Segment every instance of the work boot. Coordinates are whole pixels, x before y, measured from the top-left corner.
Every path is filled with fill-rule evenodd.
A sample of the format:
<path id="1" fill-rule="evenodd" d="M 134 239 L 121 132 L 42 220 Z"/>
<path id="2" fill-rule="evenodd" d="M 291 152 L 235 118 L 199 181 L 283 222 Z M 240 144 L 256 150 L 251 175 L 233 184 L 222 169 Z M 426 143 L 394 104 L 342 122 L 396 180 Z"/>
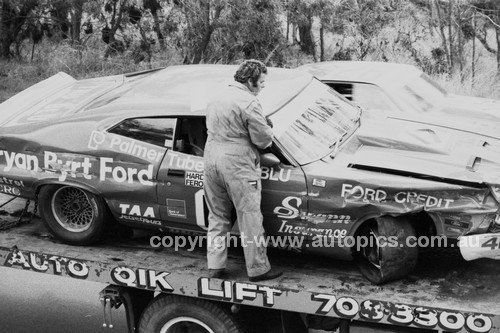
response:
<path id="1" fill-rule="evenodd" d="M 271 270 L 263 274 L 257 276 L 249 277 L 249 280 L 252 282 L 256 282 L 260 281 L 269 280 L 276 278 L 282 275 L 283 273 L 282 271 L 271 269 Z"/>
<path id="2" fill-rule="evenodd" d="M 209 269 L 209 277 L 211 278 L 215 278 L 220 279 L 226 276 L 227 275 L 225 271 L 225 269 Z"/>

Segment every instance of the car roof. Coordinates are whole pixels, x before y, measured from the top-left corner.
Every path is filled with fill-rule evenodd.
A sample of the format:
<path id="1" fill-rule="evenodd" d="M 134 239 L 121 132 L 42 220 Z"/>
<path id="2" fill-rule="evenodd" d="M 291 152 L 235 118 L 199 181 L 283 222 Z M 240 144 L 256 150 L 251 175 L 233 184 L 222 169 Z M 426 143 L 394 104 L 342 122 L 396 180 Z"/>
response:
<path id="1" fill-rule="evenodd" d="M 76 80 L 63 73 L 59 73 L 43 81 L 16 95 L 0 105 L 0 127 L 31 125 L 42 122 L 71 122 L 77 119 L 99 121 L 103 126 L 126 118 L 183 115 L 204 115 L 207 103 L 218 91 L 234 81 L 233 77 L 238 67 L 234 65 L 180 65 L 142 72 L 80 80 Z M 293 98 L 313 80 L 313 76 L 303 71 L 269 67 L 265 87 L 257 98 L 261 101 L 265 115 L 272 114 Z"/>
<path id="2" fill-rule="evenodd" d="M 105 113 L 111 116 L 129 112 L 136 117 L 138 109 L 144 115 L 160 114 L 165 115 L 204 115 L 206 106 L 211 97 L 227 85 L 234 82 L 234 74 L 239 66 L 233 65 L 182 65 L 173 66 L 148 74 L 143 78 L 134 82 L 129 90 L 121 94 L 105 105 L 88 111 L 95 113 Z M 268 67 L 268 74 L 266 78 L 265 87 L 257 97 L 263 106 L 264 113 L 268 115 L 273 113 L 295 96 L 313 80 L 313 76 L 305 72 L 287 69 Z"/>
<path id="3" fill-rule="evenodd" d="M 366 61 L 331 61 L 327 62 L 320 62 L 303 65 L 297 68 L 297 69 L 306 71 L 312 75 L 323 81 L 334 81 L 357 82 L 372 83 L 384 87 L 396 86 L 401 86 L 415 77 L 421 75 L 422 71 L 413 65 L 394 63 Z"/>

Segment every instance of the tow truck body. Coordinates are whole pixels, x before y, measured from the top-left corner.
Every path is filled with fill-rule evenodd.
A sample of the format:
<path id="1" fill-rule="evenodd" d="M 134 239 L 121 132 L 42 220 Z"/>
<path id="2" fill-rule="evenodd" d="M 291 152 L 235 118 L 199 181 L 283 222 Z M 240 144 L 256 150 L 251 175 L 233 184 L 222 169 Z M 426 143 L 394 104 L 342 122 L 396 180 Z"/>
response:
<path id="1" fill-rule="evenodd" d="M 307 332 L 308 328 L 335 330 L 340 326 L 340 332 L 349 332 L 349 326 L 357 325 L 402 331 L 491 332 L 500 332 L 500 288 L 497 281 L 500 271 L 500 266 L 495 260 L 483 259 L 467 262 L 454 252 L 426 252 L 421 254 L 417 270 L 407 278 L 380 286 L 373 285 L 362 276 L 353 263 L 285 252 L 270 249 L 270 258 L 274 266 L 284 270 L 283 278 L 257 283 L 250 283 L 247 278 L 241 248 L 231 248 L 228 270 L 229 278 L 221 280 L 208 278 L 205 247 L 201 244 L 193 249 L 168 247 L 152 248 L 150 234 L 139 235 L 125 240 L 110 236 L 94 246 L 70 246 L 53 239 L 36 215 L 29 223 L 15 225 L 0 231 L 0 262 L 3 267 L 109 284 L 101 293 L 101 300 L 106 312 L 125 304 L 129 332 L 136 332 L 141 315 L 155 297 L 164 294 L 177 295 L 184 298 L 195 298 L 230 308 L 233 313 L 244 312 L 250 313 L 255 309 L 276 313 L 280 319 L 283 332 Z M 182 235 L 160 234 L 166 246 Z M 14 217 L 4 216 L 1 224 Z M 105 325 L 112 325 L 105 316 Z"/>

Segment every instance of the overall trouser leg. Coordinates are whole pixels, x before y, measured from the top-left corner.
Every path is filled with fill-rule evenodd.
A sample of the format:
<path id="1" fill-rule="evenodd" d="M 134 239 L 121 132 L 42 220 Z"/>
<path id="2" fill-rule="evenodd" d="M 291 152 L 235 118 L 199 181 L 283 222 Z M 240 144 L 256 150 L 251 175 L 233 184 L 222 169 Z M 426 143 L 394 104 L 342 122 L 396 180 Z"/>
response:
<path id="1" fill-rule="evenodd" d="M 227 254 L 226 237 L 228 236 L 232 226 L 231 217 L 232 204 L 225 187 L 221 185 L 221 180 L 218 176 L 216 170 L 209 167 L 205 171 L 205 178 L 204 186 L 205 196 L 209 209 L 209 214 L 208 219 L 209 223 L 207 235 L 207 261 L 209 269 L 221 269 L 226 268 L 227 260 Z"/>
<path id="2" fill-rule="evenodd" d="M 263 218 L 260 207 L 261 201 L 261 188 L 260 179 L 232 177 L 232 179 L 226 179 L 231 197 L 237 211 L 238 225 L 240 232 L 245 258 L 248 277 L 261 275 L 269 271 L 271 267 L 267 255 L 265 233 L 263 226 Z"/>

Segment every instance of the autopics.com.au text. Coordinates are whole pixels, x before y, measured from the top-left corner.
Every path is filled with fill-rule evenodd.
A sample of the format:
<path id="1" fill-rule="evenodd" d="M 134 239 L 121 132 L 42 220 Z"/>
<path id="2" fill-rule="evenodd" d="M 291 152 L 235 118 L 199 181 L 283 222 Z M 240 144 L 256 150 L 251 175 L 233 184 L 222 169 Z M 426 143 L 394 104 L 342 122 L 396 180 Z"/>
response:
<path id="1" fill-rule="evenodd" d="M 249 237 L 244 234 L 236 235 L 228 233 L 226 236 L 217 236 L 213 237 L 206 235 L 171 235 L 159 236 L 157 235 L 150 237 L 150 246 L 154 248 L 172 248 L 176 251 L 180 249 L 191 251 L 206 244 L 207 242 L 217 247 L 235 247 L 240 246 L 245 247 L 251 245 L 282 248 L 296 248 L 335 247 L 347 247 L 359 250 L 366 247 L 452 247 L 456 245 L 453 241 L 449 245 L 449 240 L 444 236 L 409 236 L 402 241 L 395 236 L 347 236 L 340 238 L 321 236 L 314 236 L 308 242 L 308 237 L 304 235 L 266 236 L 257 236 Z"/>

